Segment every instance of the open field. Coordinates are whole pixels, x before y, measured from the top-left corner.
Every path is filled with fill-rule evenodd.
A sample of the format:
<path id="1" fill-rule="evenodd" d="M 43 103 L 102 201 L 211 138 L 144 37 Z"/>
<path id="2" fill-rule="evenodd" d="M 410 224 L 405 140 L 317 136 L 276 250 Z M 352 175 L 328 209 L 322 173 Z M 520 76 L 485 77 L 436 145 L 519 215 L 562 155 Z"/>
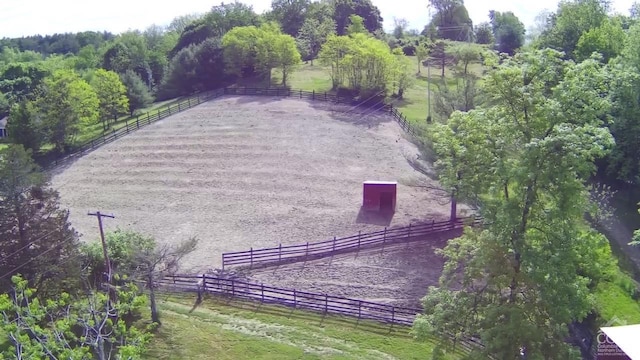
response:
<path id="1" fill-rule="evenodd" d="M 386 114 L 344 114 L 350 107 L 281 98 L 251 97 L 224 97 L 170 117 L 98 149 L 54 174 L 52 185 L 60 192 L 62 206 L 70 209 L 72 223 L 87 241 L 98 237 L 96 219 L 85 215 L 89 210 L 115 214 L 116 218 L 105 220 L 106 229 L 127 228 L 151 235 L 161 242 L 176 242 L 195 235 L 201 240 L 198 249 L 186 259 L 189 270 L 199 271 L 219 266 L 221 253 L 260 247 L 325 240 L 333 236 L 346 236 L 354 233 L 379 230 L 384 226 L 405 225 L 426 220 L 448 218 L 449 207 L 432 191 L 415 185 L 438 186 L 434 181 L 414 170 L 406 160 L 418 156 L 418 149 L 405 138 L 399 126 Z M 362 180 L 398 180 L 398 207 L 392 219 L 377 218 L 360 211 Z"/>
<path id="2" fill-rule="evenodd" d="M 159 304 L 163 324 L 154 338 L 145 359 L 231 359 L 236 360 L 255 359 L 424 359 L 430 356 L 436 341 L 416 342 L 408 332 L 408 328 L 333 316 L 329 316 L 274 306 L 261 305 L 256 303 L 207 299 L 194 309 L 194 298 L 186 296 L 162 295 Z M 460 358 L 461 353 L 447 354 L 446 359 Z"/>

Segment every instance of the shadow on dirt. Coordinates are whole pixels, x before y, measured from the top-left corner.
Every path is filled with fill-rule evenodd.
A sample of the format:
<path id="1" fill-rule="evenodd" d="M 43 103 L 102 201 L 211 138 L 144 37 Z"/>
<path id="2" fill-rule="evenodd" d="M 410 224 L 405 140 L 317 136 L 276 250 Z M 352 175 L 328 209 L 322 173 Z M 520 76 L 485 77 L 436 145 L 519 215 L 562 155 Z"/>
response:
<path id="1" fill-rule="evenodd" d="M 361 207 L 355 222 L 361 224 L 361 223 L 368 224 L 383 226 L 389 226 L 392 220 L 395 213 L 392 211 L 376 211 L 366 210 L 362 207 Z"/>
<path id="2" fill-rule="evenodd" d="M 248 103 L 264 105 L 272 103 L 279 102 L 288 98 L 281 96 L 272 96 L 250 95 L 228 95 L 232 97 L 235 96 L 236 98 L 236 104 L 250 104 Z"/>

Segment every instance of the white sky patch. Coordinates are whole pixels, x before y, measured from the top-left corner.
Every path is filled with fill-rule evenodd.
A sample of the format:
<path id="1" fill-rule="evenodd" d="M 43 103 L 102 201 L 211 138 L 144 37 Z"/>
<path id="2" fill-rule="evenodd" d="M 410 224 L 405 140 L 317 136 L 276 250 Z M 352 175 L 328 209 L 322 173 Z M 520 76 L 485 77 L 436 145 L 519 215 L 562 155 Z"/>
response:
<path id="1" fill-rule="evenodd" d="M 0 37 L 15 37 L 39 34 L 43 35 L 57 33 L 87 31 L 109 31 L 117 34 L 130 29 L 143 29 L 153 24 L 166 25 L 174 18 L 181 15 L 206 12 L 219 2 L 208 0 L 192 0 L 173 2 L 160 2 L 153 0 L 112 0 L 108 1 L 86 0 L 82 1 L 72 0 L 0 0 Z M 489 10 L 506 11 L 513 11 L 521 20 L 527 28 L 532 25 L 536 15 L 545 9 L 556 11 L 557 0 L 491 0 L 466 0 L 465 4 L 474 23 L 488 21 Z M 380 8 L 384 21 L 385 29 L 391 30 L 393 26 L 393 18 L 404 18 L 408 20 L 411 28 L 422 29 L 429 19 L 429 14 L 427 8 L 428 0 L 373 0 L 374 4 Z M 255 11 L 260 13 L 270 8 L 271 0 L 243 0 L 244 3 L 252 5 Z M 612 0 L 614 11 L 627 14 L 633 0 Z"/>

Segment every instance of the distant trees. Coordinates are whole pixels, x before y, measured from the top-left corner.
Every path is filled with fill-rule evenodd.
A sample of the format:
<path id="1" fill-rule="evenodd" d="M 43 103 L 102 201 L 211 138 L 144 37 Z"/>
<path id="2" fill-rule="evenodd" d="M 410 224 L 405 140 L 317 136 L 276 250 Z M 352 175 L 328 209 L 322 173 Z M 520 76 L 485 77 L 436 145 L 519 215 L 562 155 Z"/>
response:
<path id="1" fill-rule="evenodd" d="M 601 25 L 591 29 L 581 35 L 576 46 L 575 53 L 576 59 L 581 61 L 590 57 L 593 52 L 600 53 L 603 57 L 603 61 L 607 62 L 612 59 L 621 54 L 624 47 L 626 36 L 621 23 L 618 19 L 612 19 L 606 18 Z"/>
<path id="2" fill-rule="evenodd" d="M 336 23 L 336 33 L 339 35 L 343 35 L 347 34 L 347 28 L 350 23 L 350 19 L 351 15 L 355 15 L 360 16 L 363 20 L 363 24 L 368 32 L 373 33 L 382 28 L 382 24 L 383 20 L 380 14 L 380 10 L 369 0 L 333 0 L 332 4 L 334 12 L 333 17 Z"/>
<path id="3" fill-rule="evenodd" d="M 303 58 L 310 60 L 313 66 L 313 60 L 317 57 L 322 46 L 326 41 L 328 36 L 335 33 L 335 23 L 332 19 L 326 18 L 321 22 L 314 18 L 308 18 L 302 25 L 297 37 L 297 41 L 298 47 L 301 51 Z"/>
<path id="4" fill-rule="evenodd" d="M 50 141 L 58 151 L 63 151 L 67 146 L 72 144 L 81 126 L 96 123 L 99 118 L 99 106 L 100 102 L 96 94 L 89 84 L 78 76 L 75 72 L 68 70 L 58 70 L 49 78 L 45 79 L 44 84 L 45 88 L 44 95 L 37 100 L 37 105 L 45 121 L 43 125 Z"/>
<path id="5" fill-rule="evenodd" d="M 434 8 L 436 13 L 427 28 L 432 27 L 437 30 L 437 38 L 444 39 L 459 41 L 465 41 L 470 40 L 473 35 L 472 30 L 472 22 L 462 0 L 429 0 L 430 6 Z"/>
<path id="6" fill-rule="evenodd" d="M 523 23 L 511 12 L 505 12 L 503 13 L 491 10 L 490 13 L 490 18 L 497 49 L 500 52 L 512 55 L 514 54 L 516 50 L 524 45 L 524 41 L 525 29 Z"/>
<path id="7" fill-rule="evenodd" d="M 153 102 L 153 97 L 145 83 L 142 80 L 135 72 L 128 70 L 126 73 L 121 75 L 120 78 L 126 89 L 126 96 L 128 100 L 128 112 L 132 117 L 136 110 L 145 108 Z"/>
<path id="8" fill-rule="evenodd" d="M 361 33 L 357 33 L 352 36 L 343 36 L 331 35 L 320 51 L 319 59 L 322 64 L 331 68 L 331 76 L 334 89 L 344 86 L 357 93 L 362 97 L 367 97 L 377 94 L 385 94 L 387 89 L 391 87 L 393 81 L 397 80 L 394 76 L 394 72 L 397 67 L 396 58 L 387 44 L 382 41 Z"/>
<path id="9" fill-rule="evenodd" d="M 33 151 L 38 151 L 45 140 L 45 136 L 43 133 L 43 119 L 39 116 L 36 104 L 32 101 L 27 100 L 13 105 L 9 114 L 7 129 L 11 142 L 15 144 L 21 144 L 26 149 Z"/>
<path id="10" fill-rule="evenodd" d="M 494 37 L 493 30 L 490 24 L 486 22 L 479 24 L 475 27 L 474 38 L 475 36 L 475 42 L 479 44 L 490 44 L 494 43 L 495 39 Z"/>
<path id="11" fill-rule="evenodd" d="M 129 100 L 126 95 L 127 89 L 116 73 L 102 69 L 97 69 L 94 75 L 91 84 L 96 94 L 99 101 L 99 116 L 103 124 L 105 129 L 109 127 L 109 121 L 113 119 L 114 123 L 120 115 L 128 113 L 129 107 Z"/>
<path id="12" fill-rule="evenodd" d="M 278 28 L 270 24 L 265 24 L 258 28 L 253 26 L 234 28 L 225 35 L 222 40 L 224 51 L 224 60 L 227 71 L 237 76 L 251 76 L 255 74 L 270 80 L 272 68 L 280 68 L 282 72 L 283 85 L 286 85 L 286 80 L 293 66 L 299 63 L 301 58 L 296 46 L 295 40 L 291 36 L 281 33 Z"/>
<path id="13" fill-rule="evenodd" d="M 297 36 L 302 26 L 306 19 L 308 9 L 311 2 L 310 0 L 272 0 L 271 5 L 271 15 L 281 26 L 283 33 L 290 35 L 294 37 Z"/>

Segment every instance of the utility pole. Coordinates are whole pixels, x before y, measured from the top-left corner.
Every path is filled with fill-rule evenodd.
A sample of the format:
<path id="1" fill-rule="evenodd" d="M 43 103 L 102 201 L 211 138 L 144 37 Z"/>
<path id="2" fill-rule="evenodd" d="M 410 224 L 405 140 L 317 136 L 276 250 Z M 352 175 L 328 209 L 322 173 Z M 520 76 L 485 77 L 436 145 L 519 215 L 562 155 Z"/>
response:
<path id="1" fill-rule="evenodd" d="M 427 120 L 426 118 L 427 123 L 431 123 L 432 119 L 431 114 L 431 104 L 430 85 L 430 64 L 428 58 L 426 62 L 427 64 L 427 70 L 428 80 L 427 84 L 428 102 L 428 113 Z"/>
<path id="2" fill-rule="evenodd" d="M 100 234 L 103 250 L 104 260 L 105 258 L 105 265 L 107 270 L 108 282 L 110 286 L 111 284 L 112 273 L 110 261 L 108 255 L 107 247 L 104 234 L 102 219 L 103 217 L 110 218 L 114 218 L 116 216 L 103 214 L 98 211 L 94 213 L 88 213 L 89 216 L 96 216 L 98 219 Z"/>

